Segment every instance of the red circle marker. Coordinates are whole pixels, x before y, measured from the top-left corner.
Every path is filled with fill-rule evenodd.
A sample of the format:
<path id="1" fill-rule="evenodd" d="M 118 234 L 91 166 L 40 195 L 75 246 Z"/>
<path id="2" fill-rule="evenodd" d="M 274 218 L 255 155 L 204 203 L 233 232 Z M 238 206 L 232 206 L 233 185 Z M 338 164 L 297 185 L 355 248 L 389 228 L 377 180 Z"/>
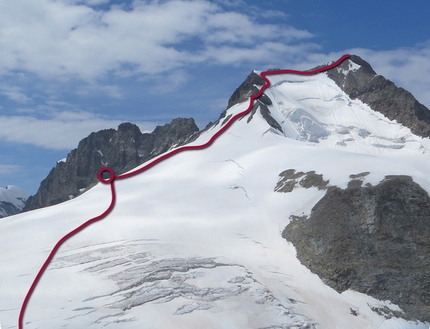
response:
<path id="1" fill-rule="evenodd" d="M 98 173 L 98 177 L 99 181 L 105 184 L 109 184 L 115 179 L 115 175 L 113 169 L 112 169 L 108 167 L 104 167 L 100 169 Z M 108 179 L 104 179 L 102 175 L 105 172 L 109 172 L 110 176 Z"/>

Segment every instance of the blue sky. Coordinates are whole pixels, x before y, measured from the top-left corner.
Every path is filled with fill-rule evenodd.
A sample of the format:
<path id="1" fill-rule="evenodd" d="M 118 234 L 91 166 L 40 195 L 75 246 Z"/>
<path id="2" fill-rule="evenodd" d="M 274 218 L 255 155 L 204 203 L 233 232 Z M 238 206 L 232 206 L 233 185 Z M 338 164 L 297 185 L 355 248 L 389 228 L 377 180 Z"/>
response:
<path id="1" fill-rule="evenodd" d="M 345 53 L 357 54 L 370 62 L 376 71 L 413 93 L 420 102 L 430 108 L 430 33 L 427 16 L 430 11 L 430 1 L 419 0 L 396 2 L 386 0 L 370 1 L 270 0 L 264 1 L 222 0 L 110 1 L 106 0 L 0 0 L 0 186 L 18 185 L 33 195 L 52 167 L 92 131 L 116 127 L 122 122 L 135 122 L 146 132 L 177 117 L 193 117 L 201 128 L 218 117 L 225 108 L 229 97 L 251 71 L 278 68 L 308 69 L 338 58 Z"/>

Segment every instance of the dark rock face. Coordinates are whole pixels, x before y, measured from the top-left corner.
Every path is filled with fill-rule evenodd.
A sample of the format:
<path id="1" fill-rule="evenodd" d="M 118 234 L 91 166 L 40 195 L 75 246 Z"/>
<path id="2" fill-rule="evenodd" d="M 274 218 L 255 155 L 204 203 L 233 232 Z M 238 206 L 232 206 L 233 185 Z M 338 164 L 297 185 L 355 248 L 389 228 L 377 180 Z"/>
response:
<path id="1" fill-rule="evenodd" d="M 367 104 L 374 110 L 379 112 L 391 120 L 395 120 L 407 127 L 414 133 L 422 137 L 430 137 L 430 110 L 416 100 L 410 92 L 398 87 L 392 82 L 377 74 L 369 64 L 356 55 L 351 55 L 351 57 L 343 62 L 337 67 L 327 71 L 329 77 L 343 90 L 353 99 L 358 99 Z M 361 66 L 358 70 L 354 71 L 348 69 L 351 62 L 355 63 Z M 344 72 L 348 72 L 345 76 Z"/>
<path id="2" fill-rule="evenodd" d="M 265 83 L 264 79 L 258 74 L 253 71 L 240 86 L 236 90 L 229 99 L 227 109 L 237 104 L 245 101 L 254 95 L 258 93 L 260 89 Z M 260 109 L 260 113 L 269 125 L 273 128 L 281 132 L 283 131 L 281 126 L 279 124 L 271 115 L 268 105 L 271 105 L 272 103 L 271 99 L 263 93 L 258 99 L 256 99 L 250 115 L 247 121 L 249 123 L 252 119 L 258 109 Z M 225 117 L 225 111 L 221 116 L 221 118 Z"/>
<path id="3" fill-rule="evenodd" d="M 306 188 L 316 187 L 320 190 L 324 190 L 327 189 L 329 181 L 324 181 L 322 174 L 316 174 L 315 171 L 310 171 L 306 173 L 302 172 L 297 172 L 293 169 L 288 169 L 279 174 L 280 178 L 274 190 L 276 192 L 288 193 L 293 191 L 294 188 L 300 186 Z"/>
<path id="4" fill-rule="evenodd" d="M 236 104 L 247 101 L 252 96 L 258 93 L 260 89 L 265 83 L 264 79 L 258 74 L 252 71 L 245 80 L 235 91 L 230 98 L 226 109 L 221 114 L 219 118 L 214 123 L 210 122 L 203 131 L 205 131 L 218 124 L 222 119 L 222 124 L 225 124 L 230 119 L 231 115 L 227 117 L 227 110 Z M 258 109 L 263 117 L 270 126 L 282 132 L 282 128 L 276 120 L 271 115 L 268 106 L 272 104 L 271 99 L 263 93 L 255 102 L 247 121 L 249 123 L 252 119 Z"/>
<path id="5" fill-rule="evenodd" d="M 405 311 L 402 317 L 424 321 L 430 321 L 430 196 L 408 176 L 388 176 L 376 186 L 367 185 L 363 187 L 359 176 L 353 178 L 346 190 L 330 186 L 326 194 L 314 207 L 309 218 L 299 219 L 295 217 L 281 234 L 295 245 L 298 257 L 302 263 L 319 276 L 329 285 L 340 292 L 350 289 L 365 293 L 381 300 L 389 300 L 398 305 Z M 382 310 L 378 310 L 388 317 L 393 316 Z"/>
<path id="6" fill-rule="evenodd" d="M 117 130 L 113 129 L 104 130 L 91 134 L 80 142 L 78 148 L 69 153 L 65 162 L 59 162 L 56 167 L 52 169 L 45 180 L 43 180 L 37 193 L 28 199 L 24 211 L 31 210 L 56 204 L 77 196 L 98 182 L 97 175 L 100 168 L 107 166 L 113 169 L 117 175 L 128 171 L 148 160 L 166 151 L 175 146 L 182 145 L 190 141 L 197 136 L 199 130 L 193 119 L 176 118 L 171 123 L 163 126 L 157 126 L 152 133 L 142 133 L 136 125 L 129 123 L 122 123 Z"/>
<path id="7" fill-rule="evenodd" d="M 248 123 L 250 122 L 257 111 L 259 109 L 262 116 L 269 125 L 273 128 L 281 132 L 283 132 L 283 130 L 279 123 L 273 118 L 270 111 L 267 105 L 271 105 L 272 103 L 269 97 L 263 93 L 258 99 L 256 99 L 250 114 L 247 121 Z"/>
<path id="8" fill-rule="evenodd" d="M 251 96 L 256 94 L 265 83 L 265 82 L 258 73 L 252 72 L 246 79 L 235 91 L 229 99 L 227 109 L 239 103 L 246 101 Z"/>

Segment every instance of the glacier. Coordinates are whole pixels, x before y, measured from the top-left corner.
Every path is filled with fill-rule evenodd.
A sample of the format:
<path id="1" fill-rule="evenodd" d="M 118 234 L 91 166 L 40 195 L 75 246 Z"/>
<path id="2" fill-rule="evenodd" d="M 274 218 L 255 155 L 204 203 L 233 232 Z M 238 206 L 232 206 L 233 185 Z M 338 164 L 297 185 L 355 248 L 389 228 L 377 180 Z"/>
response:
<path id="1" fill-rule="evenodd" d="M 281 233 L 293 216 L 307 215 L 326 191 L 317 188 L 297 186 L 288 194 L 275 192 L 280 173 L 290 169 L 320 174 L 333 185 L 346 189 L 351 175 L 368 172 L 363 183 L 377 184 L 387 175 L 409 175 L 429 193 L 430 140 L 415 135 L 408 129 L 376 112 L 359 100 L 351 100 L 324 72 L 311 76 L 283 74 L 269 76 L 272 85 L 264 93 L 272 102 L 267 108 L 282 130 L 271 127 L 258 110 L 238 120 L 206 150 L 180 152 L 138 175 L 115 182 L 117 200 L 114 209 L 107 217 L 67 240 L 57 253 L 34 291 L 25 313 L 24 328 L 123 328 L 306 329 L 376 328 L 383 329 L 428 329 L 429 323 L 386 317 L 371 310 L 379 307 L 401 312 L 400 308 L 389 301 L 382 301 L 352 290 L 338 293 L 300 263 L 293 245 L 281 237 Z M 102 213 L 110 203 L 110 187 L 101 183 L 79 197 L 54 206 L 0 219 L 0 321 L 2 329 L 17 328 L 18 315 L 25 296 L 43 262 L 59 239 L 89 219 Z M 201 145 L 208 140 L 226 123 L 220 120 L 189 145 Z M 226 117 L 242 112 L 249 106 L 249 100 L 228 108 Z"/>

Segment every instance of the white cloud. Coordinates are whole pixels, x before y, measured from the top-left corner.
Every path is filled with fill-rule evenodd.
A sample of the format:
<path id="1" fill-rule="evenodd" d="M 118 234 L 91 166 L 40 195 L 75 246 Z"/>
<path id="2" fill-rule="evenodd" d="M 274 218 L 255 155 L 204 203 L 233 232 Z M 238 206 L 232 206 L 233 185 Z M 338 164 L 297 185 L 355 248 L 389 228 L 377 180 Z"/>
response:
<path id="1" fill-rule="evenodd" d="M 112 128 L 116 128 L 122 121 L 114 120 L 108 120 L 90 113 L 81 111 L 75 112 L 64 111 L 58 113 L 50 119 L 40 119 L 30 116 L 0 116 L 0 138 L 7 141 L 28 144 L 49 149 L 62 150 L 70 150 L 76 147 L 81 139 L 87 136 L 92 132 L 104 129 Z M 155 124 L 151 122 L 142 122 L 138 125 L 142 131 L 151 131 L 155 128 Z"/>
<path id="2" fill-rule="evenodd" d="M 268 18 L 285 18 L 289 17 L 288 15 L 281 11 L 275 10 L 267 10 L 260 13 L 261 17 Z"/>
<path id="3" fill-rule="evenodd" d="M 3 175 L 15 173 L 21 170 L 22 168 L 21 166 L 17 165 L 12 165 L 0 164 L 0 175 Z"/>
<path id="4" fill-rule="evenodd" d="M 3 85 L 0 85 L 0 94 L 5 96 L 11 100 L 12 100 L 19 103 L 27 103 L 31 101 L 31 99 L 25 95 L 20 87 Z"/>
<path id="5" fill-rule="evenodd" d="M 218 3 L 226 6 L 233 7 L 238 7 L 240 6 L 244 7 L 245 6 L 249 6 L 242 0 L 214 0 Z"/>
<path id="6" fill-rule="evenodd" d="M 100 79 L 111 73 L 120 75 L 124 73 L 144 74 L 156 74 L 183 67 L 188 64 L 214 60 L 219 63 L 225 63 L 224 54 L 217 55 L 213 48 L 225 43 L 234 50 L 236 64 L 243 60 L 251 60 L 247 52 L 263 42 L 271 42 L 283 45 L 300 40 L 304 42 L 312 36 L 309 32 L 286 26 L 257 23 L 252 17 L 236 12 L 227 12 L 214 3 L 206 0 L 194 1 L 179 0 L 161 1 L 134 1 L 131 9 L 116 5 L 107 10 L 97 10 L 89 6 L 106 2 L 99 0 L 75 1 L 22 0 L 18 1 L 0 1 L 0 27 L 2 34 L 0 41 L 0 74 L 18 70 L 28 71 L 47 78 L 67 78 L 76 77 L 90 81 Z"/>
<path id="7" fill-rule="evenodd" d="M 106 4 L 107 4 L 112 0 L 70 0 L 69 3 L 83 4 L 85 5 L 92 6 L 96 6 Z"/>
<path id="8" fill-rule="evenodd" d="M 273 68 L 273 65 L 278 65 L 283 62 L 288 62 L 292 63 L 298 56 L 302 60 L 303 55 L 310 51 L 314 51 L 319 48 L 319 46 L 311 43 L 307 43 L 296 45 L 288 45 L 276 42 L 261 42 L 260 44 L 247 48 L 237 48 L 229 46 L 212 47 L 208 47 L 205 54 L 208 58 L 212 58 L 218 62 L 228 65 L 233 65 L 238 62 L 247 62 L 251 63 L 255 61 L 266 63 L 268 63 L 263 65 L 267 68 Z M 260 67 L 259 69 L 264 69 Z"/>
<path id="9" fill-rule="evenodd" d="M 76 93 L 81 96 L 88 96 L 101 93 L 106 95 L 110 97 L 110 98 L 119 99 L 123 98 L 123 94 L 120 87 L 117 85 L 111 85 L 101 84 L 92 83 L 88 84 L 85 84 L 80 87 L 78 87 Z"/>
<path id="10" fill-rule="evenodd" d="M 312 34 L 304 30 L 299 30 L 292 27 L 268 24 L 262 25 L 256 25 L 246 14 L 231 12 L 222 12 L 211 15 L 207 18 L 206 22 L 208 29 L 210 32 L 205 38 L 206 42 L 214 44 L 224 43 L 245 44 L 250 44 L 254 45 L 264 40 L 275 40 L 281 37 L 283 45 L 293 40 L 299 40 L 311 38 Z"/>
<path id="11" fill-rule="evenodd" d="M 188 74 L 182 70 L 175 70 L 164 75 L 155 77 L 151 83 L 150 92 L 160 95 L 163 94 L 167 94 L 173 91 L 177 90 L 187 82 L 188 78 Z"/>

